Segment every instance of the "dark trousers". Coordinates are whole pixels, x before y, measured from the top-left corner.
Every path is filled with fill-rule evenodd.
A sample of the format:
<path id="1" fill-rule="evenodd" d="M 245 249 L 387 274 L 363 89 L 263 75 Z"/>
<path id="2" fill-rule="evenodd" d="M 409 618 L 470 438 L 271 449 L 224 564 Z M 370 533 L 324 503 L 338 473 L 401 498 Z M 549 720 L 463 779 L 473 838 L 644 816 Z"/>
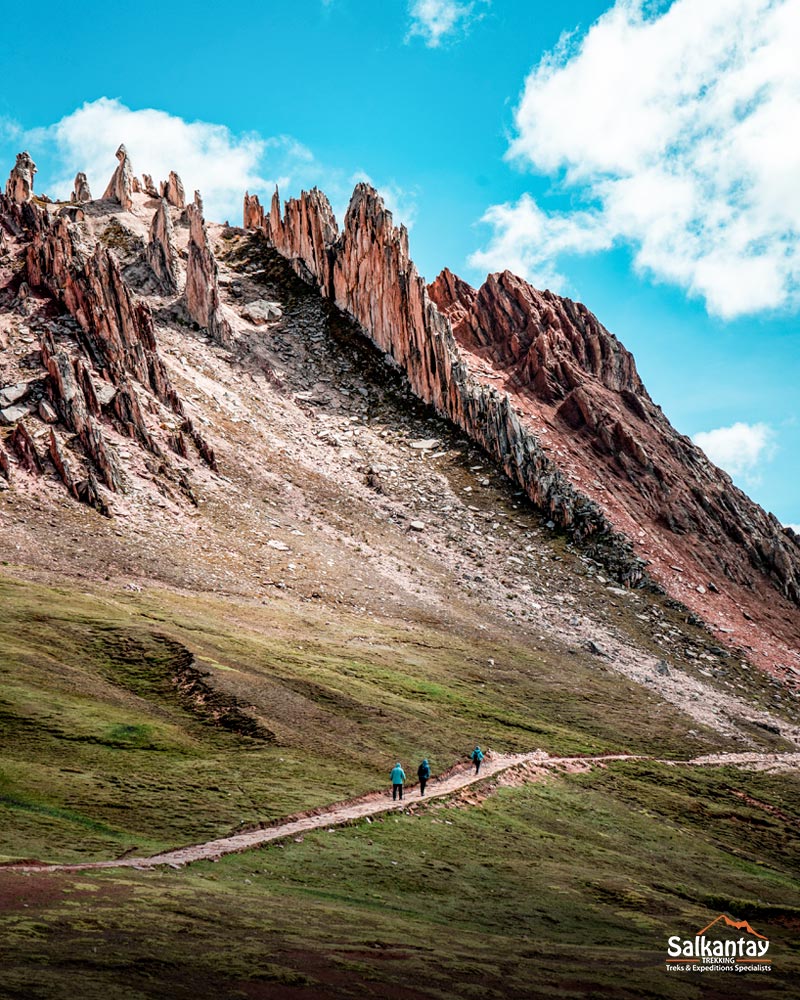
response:
<path id="1" fill-rule="evenodd" d="M 425 789 L 428 778 L 419 778 L 420 792 L 421 796 L 425 794 Z"/>
<path id="2" fill-rule="evenodd" d="M 476 776 L 479 773 L 482 761 L 480 760 L 476 760 L 474 761 L 475 765 L 475 772 Z"/>
<path id="3" fill-rule="evenodd" d="M 398 783 L 400 784 L 395 783 L 392 787 L 393 791 L 393 800 L 397 800 L 398 796 L 401 801 L 403 798 L 403 783 Z"/>

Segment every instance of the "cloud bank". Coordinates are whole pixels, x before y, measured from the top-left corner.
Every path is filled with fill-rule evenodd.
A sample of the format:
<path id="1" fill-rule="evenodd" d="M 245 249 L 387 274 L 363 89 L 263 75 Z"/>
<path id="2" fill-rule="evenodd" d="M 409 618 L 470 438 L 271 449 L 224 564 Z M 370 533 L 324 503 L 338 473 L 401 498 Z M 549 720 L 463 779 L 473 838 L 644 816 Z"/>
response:
<path id="1" fill-rule="evenodd" d="M 774 433 L 770 426 L 763 423 L 750 424 L 738 422 L 733 425 L 695 434 L 692 439 L 714 463 L 734 477 L 740 476 L 749 481 L 753 481 L 759 465 L 764 461 L 770 460 L 775 452 Z"/>
<path id="2" fill-rule="evenodd" d="M 539 283 L 563 281 L 556 265 L 563 254 L 594 252 L 617 244 L 632 248 L 637 269 L 703 298 L 709 312 L 727 319 L 795 304 L 800 296 L 800 160 L 800 59 L 796 56 L 800 28 L 800 0 L 675 0 L 670 4 L 620 0 L 581 37 L 568 36 L 529 73 L 515 117 L 515 132 L 507 158 L 525 168 L 551 176 L 581 209 L 554 214 L 545 211 L 529 196 L 489 209 L 483 219 L 495 230 L 488 246 L 471 257 L 473 267 L 492 270 L 512 265 Z"/>
<path id="3" fill-rule="evenodd" d="M 199 121 L 190 122 L 159 109 L 133 110 L 116 99 L 102 98 L 86 103 L 51 126 L 26 131 L 14 122 L 0 119 L 0 141 L 29 149 L 38 163 L 37 190 L 58 198 L 69 198 L 76 172 L 85 171 L 95 198 L 102 194 L 116 166 L 115 150 L 124 141 L 136 174 L 149 173 L 157 184 L 175 169 L 182 178 L 188 198 L 196 188 L 203 196 L 206 218 L 240 224 L 244 191 L 259 194 L 267 203 L 277 184 L 284 198 L 300 194 L 300 189 L 320 185 L 339 209 L 340 222 L 356 181 L 364 179 L 376 186 L 399 221 L 412 225 L 416 211 L 415 194 L 391 180 L 382 185 L 361 171 L 356 174 L 320 163 L 309 149 L 290 135 L 266 137 L 254 131 L 238 135 L 223 125 Z"/>
<path id="4" fill-rule="evenodd" d="M 53 125 L 30 132 L 26 137 L 33 146 L 45 147 L 48 160 L 51 155 L 59 165 L 49 187 L 54 196 L 69 196 L 76 171 L 85 170 L 95 197 L 102 193 L 116 165 L 114 153 L 120 142 L 124 142 L 131 156 L 134 172 L 151 174 L 156 182 L 167 177 L 170 169 L 180 173 L 189 197 L 194 189 L 201 190 L 208 218 L 238 218 L 243 194 L 247 188 L 266 189 L 312 158 L 310 152 L 290 137 L 264 138 L 254 132 L 236 136 L 226 126 L 199 121 L 191 122 L 157 109 L 132 110 L 117 100 L 104 97 L 85 104 Z M 264 163 L 269 163 L 272 176 L 265 176 Z"/>

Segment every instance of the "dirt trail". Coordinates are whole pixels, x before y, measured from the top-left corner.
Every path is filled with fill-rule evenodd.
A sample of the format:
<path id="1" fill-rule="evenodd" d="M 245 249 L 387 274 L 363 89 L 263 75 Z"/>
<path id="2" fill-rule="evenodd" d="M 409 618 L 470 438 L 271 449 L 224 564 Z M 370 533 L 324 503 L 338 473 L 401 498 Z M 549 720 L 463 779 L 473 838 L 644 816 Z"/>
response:
<path id="1" fill-rule="evenodd" d="M 605 764 L 612 761 L 648 760 L 674 766 L 728 766 L 762 770 L 800 770 L 800 753 L 733 753 L 703 756 L 686 760 L 668 760 L 639 755 L 613 755 L 570 757 L 550 757 L 544 750 L 520 754 L 488 754 L 482 765 L 480 775 L 475 775 L 472 765 L 456 765 L 429 783 L 427 796 L 420 798 L 417 785 L 406 785 L 404 801 L 394 802 L 389 792 L 376 792 L 317 811 L 280 821 L 269 827 L 245 832 L 147 857 L 134 857 L 108 861 L 71 864 L 49 864 L 33 862 L 1 865 L 3 871 L 38 872 L 71 872 L 115 868 L 149 869 L 163 864 L 176 868 L 201 860 L 215 860 L 226 854 L 239 852 L 321 828 L 345 824 L 378 814 L 403 810 L 411 804 L 424 803 L 451 795 L 459 790 L 503 772 L 533 764 L 538 769 L 565 769 Z"/>

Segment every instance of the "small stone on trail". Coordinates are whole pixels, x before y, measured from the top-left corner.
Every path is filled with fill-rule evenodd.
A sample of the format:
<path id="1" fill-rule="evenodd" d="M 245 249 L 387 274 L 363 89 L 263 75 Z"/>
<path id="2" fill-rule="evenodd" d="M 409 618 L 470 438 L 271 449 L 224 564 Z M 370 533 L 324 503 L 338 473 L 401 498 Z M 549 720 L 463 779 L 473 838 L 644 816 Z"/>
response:
<path id="1" fill-rule="evenodd" d="M 420 532 L 425 530 L 426 526 L 424 522 L 416 520 L 409 522 L 409 528 L 414 531 Z"/>

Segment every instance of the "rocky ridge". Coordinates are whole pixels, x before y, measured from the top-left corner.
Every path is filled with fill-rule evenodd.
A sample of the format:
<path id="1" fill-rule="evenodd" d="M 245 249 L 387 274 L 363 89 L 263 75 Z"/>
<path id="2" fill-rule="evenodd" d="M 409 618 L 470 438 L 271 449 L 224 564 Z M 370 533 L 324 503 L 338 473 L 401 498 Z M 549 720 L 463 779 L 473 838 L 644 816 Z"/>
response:
<path id="1" fill-rule="evenodd" d="M 266 214 L 255 196 L 245 195 L 244 226 L 256 228 L 293 263 L 296 272 L 360 324 L 363 330 L 405 373 L 414 392 L 478 441 L 535 503 L 629 587 L 653 579 L 706 618 L 716 619 L 727 632 L 744 638 L 750 630 L 749 622 L 767 608 L 771 626 L 794 649 L 800 636 L 795 606 L 800 602 L 800 548 L 797 537 L 749 499 L 686 438 L 675 431 L 646 392 L 629 352 L 581 305 L 547 292 L 541 293 L 508 272 L 493 276 L 477 291 L 447 270 L 427 287 L 409 257 L 407 231 L 397 227 L 373 188 L 357 185 L 340 233 L 326 196 L 315 189 L 287 202 L 282 216 L 277 191 Z M 774 665 L 780 674 L 790 669 L 784 664 Z"/>
<path id="2" fill-rule="evenodd" d="M 4 389 L 0 419 L 14 428 L 6 440 L 22 471 L 40 476 L 48 459 L 73 497 L 109 515 L 112 495 L 126 493 L 130 479 L 120 455 L 120 438 L 130 440 L 146 452 L 148 473 L 163 483 L 163 488 L 195 502 L 185 462 L 182 469 L 169 454 L 188 460 L 192 443 L 198 459 L 214 469 L 215 454 L 184 409 L 184 402 L 173 386 L 159 348 L 150 306 L 134 296 L 113 250 L 84 223 L 83 212 L 77 222 L 66 207 L 0 196 L 0 220 L 14 243 L 5 250 L 12 263 L 2 292 L 38 333 L 39 361 L 30 363 L 39 376 Z M 163 210 L 155 241 L 163 236 L 165 251 L 174 251 L 158 277 L 162 280 L 177 273 L 175 246 L 170 244 L 171 221 L 164 219 Z M 121 193 L 131 179 L 123 146 L 113 186 Z M 49 424 L 44 452 L 28 425 Z M 12 464 L 4 448 L 0 470 L 6 482 L 11 482 Z"/>
<path id="3" fill-rule="evenodd" d="M 479 443 L 556 523 L 605 563 L 620 582 L 633 586 L 644 582 L 643 562 L 636 557 L 628 540 L 616 531 L 598 506 L 575 490 L 545 453 L 535 436 L 522 425 L 509 396 L 475 379 L 460 352 L 449 322 L 436 308 L 409 255 L 407 230 L 395 227 L 378 194 L 366 184 L 357 185 L 340 234 L 327 197 L 317 189 L 288 201 L 282 218 L 277 191 L 273 197 L 270 213 L 265 216 L 255 196 L 245 195 L 245 222 L 259 222 L 268 241 L 289 259 L 301 277 L 314 283 L 321 293 L 358 322 L 372 340 L 404 371 L 416 395 L 453 421 Z"/>

